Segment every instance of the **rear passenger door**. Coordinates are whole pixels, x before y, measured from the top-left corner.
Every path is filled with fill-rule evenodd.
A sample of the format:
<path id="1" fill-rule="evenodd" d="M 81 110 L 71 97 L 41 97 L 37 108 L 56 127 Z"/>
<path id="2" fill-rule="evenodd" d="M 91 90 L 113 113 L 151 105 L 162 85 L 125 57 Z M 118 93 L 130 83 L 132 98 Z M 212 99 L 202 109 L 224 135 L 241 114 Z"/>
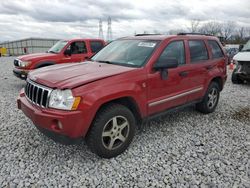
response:
<path id="1" fill-rule="evenodd" d="M 209 69 L 211 65 L 211 61 L 209 59 L 209 55 L 206 43 L 204 40 L 188 40 L 188 46 L 190 58 L 189 59 L 189 67 L 190 65 L 189 73 L 189 84 L 192 91 L 188 96 L 188 101 L 192 101 L 203 98 L 204 90 L 206 90 L 206 86 L 208 70 Z"/>

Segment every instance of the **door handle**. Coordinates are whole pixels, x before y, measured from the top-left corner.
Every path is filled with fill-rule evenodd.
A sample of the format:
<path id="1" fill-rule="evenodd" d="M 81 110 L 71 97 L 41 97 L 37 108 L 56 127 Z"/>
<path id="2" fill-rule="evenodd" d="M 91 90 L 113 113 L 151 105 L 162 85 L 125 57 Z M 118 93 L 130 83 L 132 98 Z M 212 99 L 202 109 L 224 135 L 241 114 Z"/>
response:
<path id="1" fill-rule="evenodd" d="M 179 74 L 181 77 L 185 77 L 189 75 L 187 74 L 190 72 L 186 71 L 182 71 L 184 72 L 180 72 Z"/>

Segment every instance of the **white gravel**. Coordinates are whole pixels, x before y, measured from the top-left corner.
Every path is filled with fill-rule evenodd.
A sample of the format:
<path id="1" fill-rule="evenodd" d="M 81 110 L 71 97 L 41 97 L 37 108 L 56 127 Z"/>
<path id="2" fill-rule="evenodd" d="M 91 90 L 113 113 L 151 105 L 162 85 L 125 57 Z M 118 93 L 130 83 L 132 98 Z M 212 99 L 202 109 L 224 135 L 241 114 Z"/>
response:
<path id="1" fill-rule="evenodd" d="M 199 187 L 203 188 L 208 187 L 250 187 L 250 89 L 250 85 L 232 85 L 229 72 L 229 77 L 221 96 L 217 110 L 213 114 L 203 115 L 197 112 L 191 107 L 185 109 L 150 122 L 142 131 L 137 133 L 134 140 L 128 150 L 120 156 L 110 160 L 99 158 L 89 151 L 84 142 L 78 145 L 66 146 L 56 143 L 41 134 L 32 123 L 16 106 L 16 98 L 20 89 L 26 84 L 12 75 L 13 57 L 1 57 L 0 62 L 0 187 L 72 187 L 130 187 L 134 186 L 141 187 Z M 245 109 L 244 116 L 239 113 L 241 109 Z"/>

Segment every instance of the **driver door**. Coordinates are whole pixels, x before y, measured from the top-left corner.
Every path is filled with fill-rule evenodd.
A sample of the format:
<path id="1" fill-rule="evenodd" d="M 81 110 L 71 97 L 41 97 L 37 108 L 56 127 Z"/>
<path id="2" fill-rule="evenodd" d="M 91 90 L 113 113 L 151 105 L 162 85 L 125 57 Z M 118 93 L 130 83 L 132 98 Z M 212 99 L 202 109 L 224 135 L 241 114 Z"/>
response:
<path id="1" fill-rule="evenodd" d="M 155 71 L 148 75 L 148 114 L 151 115 L 165 110 L 169 108 L 181 105 L 186 103 L 188 95 L 189 89 L 189 74 L 188 76 L 189 69 L 186 63 L 185 45 L 184 41 L 180 40 L 178 41 L 174 41 L 169 43 L 165 48 L 158 59 L 162 58 L 166 59 L 169 58 L 173 58 L 178 60 L 178 67 L 166 70 L 168 74 L 166 79 L 163 79 L 161 75 L 161 71 Z"/>
<path id="2" fill-rule="evenodd" d="M 88 58 L 86 43 L 83 41 L 75 41 L 77 42 L 73 42 L 68 46 L 67 50 L 70 50 L 71 54 L 70 56 L 68 55 L 66 55 L 64 59 L 64 63 L 71 62 L 82 62 L 87 58 Z"/>

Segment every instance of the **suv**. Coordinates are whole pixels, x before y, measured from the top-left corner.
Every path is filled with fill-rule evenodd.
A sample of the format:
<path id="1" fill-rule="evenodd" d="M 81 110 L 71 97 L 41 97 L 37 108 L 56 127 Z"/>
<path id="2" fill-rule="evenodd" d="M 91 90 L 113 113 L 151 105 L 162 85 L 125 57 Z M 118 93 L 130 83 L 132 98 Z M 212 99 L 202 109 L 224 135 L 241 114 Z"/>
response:
<path id="1" fill-rule="evenodd" d="M 17 100 L 18 106 L 33 122 L 39 130 L 55 140 L 65 143 L 71 143 L 85 137 L 90 150 L 102 157 L 109 158 L 117 156 L 127 148 L 133 139 L 136 127 L 151 118 L 182 106 L 195 104 L 198 111 L 206 114 L 214 111 L 218 102 L 221 89 L 222 90 L 227 77 L 226 68 L 227 57 L 219 41 L 216 37 L 201 35 L 188 35 L 183 34 L 171 36 L 158 35 L 152 36 L 147 35 L 122 38 L 110 43 L 95 55 L 88 62 L 80 64 L 72 64 L 56 65 L 50 68 L 44 68 L 33 71 L 29 74 L 26 87 L 22 89 Z"/>
<path id="2" fill-rule="evenodd" d="M 236 67 L 233 72 L 232 75 L 231 79 L 234 84 L 242 84 L 246 81 L 250 82 L 250 39 L 244 46 L 239 53 L 234 56 L 233 59 L 236 64 Z"/>
<path id="3" fill-rule="evenodd" d="M 15 66 L 13 70 L 14 75 L 22 79 L 26 79 L 28 74 L 31 70 L 51 65 L 64 63 L 75 62 L 80 62 L 84 61 L 100 50 L 105 44 L 106 43 L 102 40 L 98 39 L 74 39 L 70 40 L 62 40 L 58 42 L 45 53 L 38 53 L 20 56 L 16 59 L 14 61 L 14 66 Z"/>

